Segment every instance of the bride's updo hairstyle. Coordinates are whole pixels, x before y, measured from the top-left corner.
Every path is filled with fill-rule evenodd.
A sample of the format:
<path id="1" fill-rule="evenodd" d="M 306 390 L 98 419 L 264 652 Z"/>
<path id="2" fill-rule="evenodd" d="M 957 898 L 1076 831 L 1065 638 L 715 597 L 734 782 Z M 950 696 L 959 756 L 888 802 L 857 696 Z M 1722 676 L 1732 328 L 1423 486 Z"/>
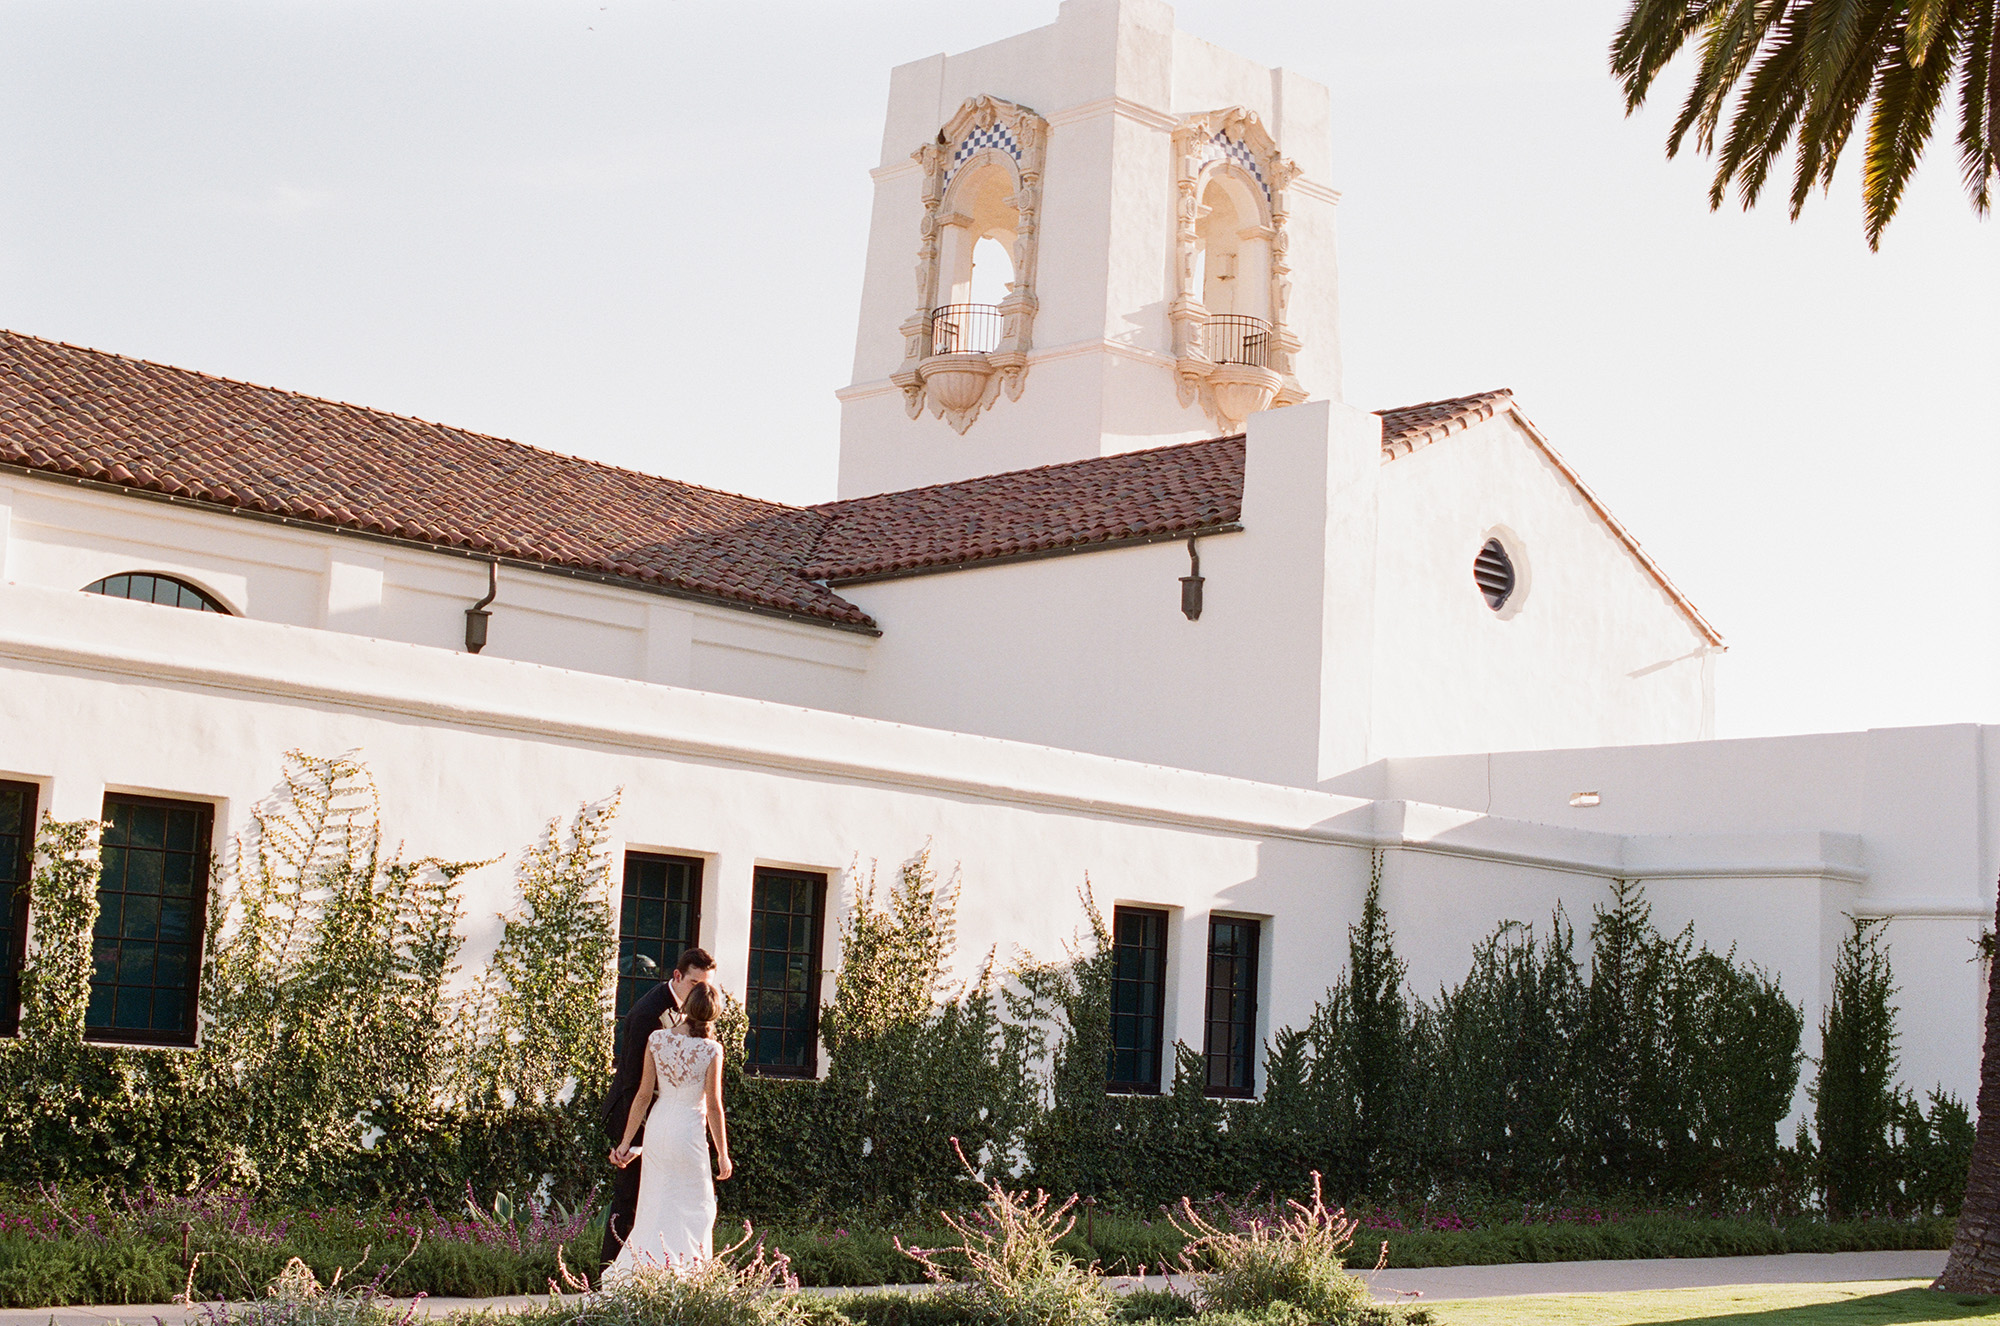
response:
<path id="1" fill-rule="evenodd" d="M 714 1022 L 717 1015 L 717 1001 L 711 986 L 704 982 L 696 984 L 690 989 L 682 1008 L 686 1034 L 699 1038 L 707 1038 L 712 1036 Z"/>

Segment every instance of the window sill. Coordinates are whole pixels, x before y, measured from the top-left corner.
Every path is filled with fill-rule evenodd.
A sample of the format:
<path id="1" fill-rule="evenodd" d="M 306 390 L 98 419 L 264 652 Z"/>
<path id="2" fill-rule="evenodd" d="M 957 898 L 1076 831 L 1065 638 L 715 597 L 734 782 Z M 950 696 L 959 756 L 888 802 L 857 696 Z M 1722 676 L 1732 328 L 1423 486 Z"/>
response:
<path id="1" fill-rule="evenodd" d="M 95 1035 L 87 1033 L 83 1039 L 84 1046 L 94 1048 L 142 1050 L 161 1050 L 191 1052 L 200 1048 L 196 1039 L 157 1040 L 132 1039 L 107 1035 Z"/>

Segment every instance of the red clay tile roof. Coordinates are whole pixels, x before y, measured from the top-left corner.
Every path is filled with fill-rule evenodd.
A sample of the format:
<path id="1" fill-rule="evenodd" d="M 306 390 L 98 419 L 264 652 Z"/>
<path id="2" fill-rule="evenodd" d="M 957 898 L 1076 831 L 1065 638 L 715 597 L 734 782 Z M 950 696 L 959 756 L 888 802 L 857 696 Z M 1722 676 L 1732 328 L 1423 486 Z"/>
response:
<path id="1" fill-rule="evenodd" d="M 1382 446 L 1385 460 L 1396 458 L 1470 427 L 1508 408 L 1512 398 L 1512 390 L 1503 388 L 1472 395 L 1427 402 L 1380 412 L 1383 420 Z"/>
<path id="2" fill-rule="evenodd" d="M 933 570 L 1062 549 L 1079 550 L 1152 538 L 1172 537 L 1234 524 L 1242 512 L 1245 442 L 1241 435 L 1078 461 L 823 505 L 813 509 L 828 518 L 807 574 L 836 583 Z"/>
<path id="3" fill-rule="evenodd" d="M 0 462 L 244 511 L 611 576 L 709 598 L 866 628 L 872 624 L 861 610 L 799 573 L 818 531 L 819 518 L 799 509 L 659 478 L 437 424 L 0 331 Z"/>
<path id="4" fill-rule="evenodd" d="M 1073 549 L 1078 551 L 1225 528 L 1241 518 L 1246 443 L 1239 436 L 1151 449 L 804 508 L 766 502 L 559 454 L 425 421 L 0 330 L 0 464 L 249 513 L 588 573 L 755 610 L 774 611 L 853 629 L 874 629 L 870 617 L 826 585 Z M 1513 408 L 1503 390 L 1383 411 L 1385 461 Z M 1605 519 L 1697 622 L 1701 619 L 1607 513 Z"/>
<path id="5" fill-rule="evenodd" d="M 1093 547 L 1212 528 L 1240 515 L 1244 450 L 1241 437 L 1155 449 L 808 508 L 792 507 L 681 483 L 424 421 L 0 330 L 0 464 L 268 516 L 606 576 L 734 604 L 870 630 L 871 618 L 821 582 L 993 560 L 1032 551 Z"/>

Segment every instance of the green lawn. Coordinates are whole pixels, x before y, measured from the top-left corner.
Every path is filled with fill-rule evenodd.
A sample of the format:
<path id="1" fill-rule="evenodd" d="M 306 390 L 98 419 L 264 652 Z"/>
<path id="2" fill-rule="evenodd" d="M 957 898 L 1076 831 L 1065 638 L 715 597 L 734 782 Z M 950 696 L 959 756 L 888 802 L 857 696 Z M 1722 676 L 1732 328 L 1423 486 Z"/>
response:
<path id="1" fill-rule="evenodd" d="M 2000 1299 L 1932 1292 L 1925 1281 L 1864 1281 L 1821 1284 L 1757 1285 L 1602 1294 L 1579 1294 L 1426 1302 L 1440 1326 L 1499 1326 L 1503 1323 L 1535 1323 L 1550 1326 L 1631 1326 L 1672 1323 L 1676 1326 L 1893 1326 L 1899 1323 L 2000 1319 Z"/>

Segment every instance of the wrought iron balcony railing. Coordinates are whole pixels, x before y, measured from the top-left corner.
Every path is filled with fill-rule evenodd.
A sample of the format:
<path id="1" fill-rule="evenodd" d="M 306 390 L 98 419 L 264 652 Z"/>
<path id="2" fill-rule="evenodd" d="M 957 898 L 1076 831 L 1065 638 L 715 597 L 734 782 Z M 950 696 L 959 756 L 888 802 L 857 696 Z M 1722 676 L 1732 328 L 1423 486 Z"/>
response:
<path id="1" fill-rule="evenodd" d="M 1216 364 L 1238 364 L 1269 368 L 1271 341 L 1271 325 L 1261 319 L 1245 315 L 1216 315 L 1208 317 L 1204 326 L 1204 340 L 1208 358 Z"/>
<path id="2" fill-rule="evenodd" d="M 998 306 L 979 304 L 952 304 L 935 308 L 931 313 L 929 354 L 989 353 L 998 349 L 1002 338 L 1003 318 Z"/>

